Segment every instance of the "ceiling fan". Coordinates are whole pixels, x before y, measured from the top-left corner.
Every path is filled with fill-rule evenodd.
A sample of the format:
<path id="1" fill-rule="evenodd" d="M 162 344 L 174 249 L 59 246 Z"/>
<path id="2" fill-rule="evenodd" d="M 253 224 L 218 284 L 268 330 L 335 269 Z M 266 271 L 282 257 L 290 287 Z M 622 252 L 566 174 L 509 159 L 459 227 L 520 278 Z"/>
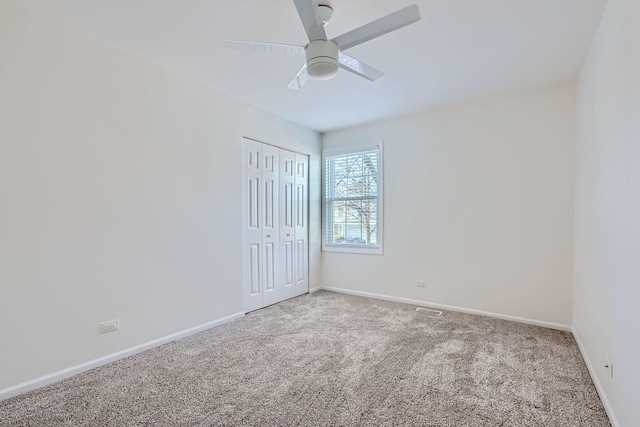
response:
<path id="1" fill-rule="evenodd" d="M 300 89 L 306 82 L 309 77 L 325 80 L 335 77 L 340 67 L 373 82 L 384 74 L 376 69 L 342 52 L 360 44 L 418 21 L 421 17 L 418 6 L 414 4 L 357 28 L 332 39 L 328 39 L 324 27 L 333 15 L 333 8 L 328 0 L 293 0 L 309 40 L 307 46 L 231 40 L 225 40 L 226 48 L 275 53 L 306 54 L 306 62 L 288 86 L 288 89 Z"/>

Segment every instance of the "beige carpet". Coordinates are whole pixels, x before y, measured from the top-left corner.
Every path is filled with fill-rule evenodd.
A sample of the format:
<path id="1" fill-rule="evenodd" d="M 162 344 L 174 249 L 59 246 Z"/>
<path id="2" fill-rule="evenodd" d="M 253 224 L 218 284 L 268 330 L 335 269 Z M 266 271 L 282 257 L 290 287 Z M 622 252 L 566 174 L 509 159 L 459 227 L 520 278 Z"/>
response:
<path id="1" fill-rule="evenodd" d="M 85 373 L 13 399 L 0 402 L 0 426 L 14 426 L 328 426 L 609 426 L 609 421 L 570 333 L 449 311 L 439 317 L 417 310 L 414 306 L 320 291 L 251 313 L 244 318 Z"/>

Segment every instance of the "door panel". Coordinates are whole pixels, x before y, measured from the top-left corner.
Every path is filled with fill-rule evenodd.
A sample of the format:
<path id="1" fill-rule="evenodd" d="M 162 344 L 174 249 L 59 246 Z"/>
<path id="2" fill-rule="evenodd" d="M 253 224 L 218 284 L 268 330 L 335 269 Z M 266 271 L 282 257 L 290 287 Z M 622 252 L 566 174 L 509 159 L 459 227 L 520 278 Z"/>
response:
<path id="1" fill-rule="evenodd" d="M 295 153 L 285 150 L 281 150 L 280 155 L 281 174 L 280 175 L 280 195 L 281 217 L 280 232 L 281 252 L 283 256 L 281 263 L 281 268 L 283 280 L 283 292 L 284 298 L 291 298 L 295 296 L 295 249 L 294 245 L 295 233 L 295 195 L 294 191 L 295 185 L 295 176 L 294 172 L 295 158 Z"/>
<path id="2" fill-rule="evenodd" d="M 250 244 L 249 247 L 249 268 L 250 272 L 249 276 L 250 284 L 249 282 L 250 295 L 255 295 L 260 293 L 260 263 L 259 258 L 260 248 L 258 244 Z"/>
<path id="3" fill-rule="evenodd" d="M 263 222 L 262 233 L 263 253 L 264 301 L 265 306 L 278 302 L 282 300 L 282 290 L 280 266 L 279 217 L 279 148 L 263 144 L 262 151 L 263 165 L 262 169 L 263 191 Z"/>
<path id="4" fill-rule="evenodd" d="M 306 202 L 306 198 L 304 196 L 306 185 L 302 184 L 296 184 L 297 193 L 296 196 L 296 220 L 297 218 L 296 227 L 304 227 L 305 223 L 305 210 L 304 203 Z"/>
<path id="5" fill-rule="evenodd" d="M 274 180 L 264 180 L 265 209 L 265 219 L 264 224 L 265 228 L 274 229 L 274 210 L 276 207 L 274 203 L 278 201 L 274 199 Z"/>
<path id="6" fill-rule="evenodd" d="M 305 263 L 304 264 L 305 250 L 305 241 L 301 239 L 297 241 L 296 250 L 297 260 L 296 265 L 299 268 L 296 268 L 296 284 L 303 282 L 305 278 L 304 268 L 299 267 L 304 267 Z"/>
<path id="7" fill-rule="evenodd" d="M 294 203 L 294 195 L 293 189 L 294 185 L 293 182 L 286 182 L 286 181 L 282 184 L 284 195 L 283 202 L 284 206 L 283 207 L 284 215 L 282 223 L 283 226 L 293 229 L 294 221 L 294 211 L 293 207 Z M 293 181 L 293 176 L 290 180 Z"/>
<path id="8" fill-rule="evenodd" d="M 256 177 L 249 177 L 248 180 L 248 217 L 249 219 L 248 224 L 249 228 L 255 229 L 259 229 L 259 186 L 260 178 Z"/>
<path id="9" fill-rule="evenodd" d="M 308 173 L 309 159 L 307 155 L 295 154 L 295 173 L 296 200 L 295 237 L 296 241 L 295 284 L 295 294 L 300 295 L 308 292 L 308 255 L 307 251 L 308 245 L 308 220 Z"/>
<path id="10" fill-rule="evenodd" d="M 262 172 L 261 168 L 262 144 L 253 141 L 245 140 L 243 156 L 244 177 L 243 182 L 243 204 L 242 208 L 243 218 L 243 290 L 245 311 L 250 311 L 264 306 L 264 292 L 263 257 L 261 219 L 263 214 L 261 209 L 262 201 L 261 191 L 262 183 Z"/>
<path id="11" fill-rule="evenodd" d="M 284 287 L 295 285 L 294 280 L 294 249 L 293 245 L 291 241 L 286 241 L 283 245 L 285 249 L 284 252 L 284 261 L 283 259 L 284 267 Z"/>
<path id="12" fill-rule="evenodd" d="M 275 265 L 274 247 L 274 243 L 271 242 L 264 245 L 264 255 L 265 253 L 264 261 L 265 271 L 264 269 L 265 277 L 265 293 L 268 292 L 274 291 L 275 288 L 276 276 L 275 272 L 277 269 Z"/>

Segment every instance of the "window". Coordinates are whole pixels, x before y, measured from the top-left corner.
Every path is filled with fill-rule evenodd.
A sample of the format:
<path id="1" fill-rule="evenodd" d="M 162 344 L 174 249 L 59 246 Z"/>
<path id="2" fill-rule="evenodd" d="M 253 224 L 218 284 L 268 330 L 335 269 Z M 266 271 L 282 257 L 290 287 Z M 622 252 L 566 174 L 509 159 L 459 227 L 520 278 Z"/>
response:
<path id="1" fill-rule="evenodd" d="M 324 227 L 323 250 L 328 251 L 382 254 L 382 143 L 372 145 L 327 150 L 323 151 L 324 167 Z"/>

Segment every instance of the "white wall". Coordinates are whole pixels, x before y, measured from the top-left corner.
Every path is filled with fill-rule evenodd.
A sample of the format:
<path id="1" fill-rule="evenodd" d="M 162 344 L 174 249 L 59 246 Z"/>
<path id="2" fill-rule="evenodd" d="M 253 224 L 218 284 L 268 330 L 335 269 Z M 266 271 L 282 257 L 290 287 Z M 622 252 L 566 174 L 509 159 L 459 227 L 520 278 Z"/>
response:
<path id="1" fill-rule="evenodd" d="M 243 135 L 312 154 L 312 182 L 317 190 L 319 177 L 319 134 L 283 120 L 152 65 L 0 0 L 0 326 L 0 389 L 242 311 L 241 266 L 241 148 Z M 318 284 L 319 230 L 319 192 L 311 193 L 311 286 Z M 115 318 L 121 319 L 121 331 L 98 336 L 97 323 Z"/>
<path id="2" fill-rule="evenodd" d="M 422 114 L 325 134 L 322 147 L 328 148 L 374 140 L 384 140 L 385 192 L 384 256 L 324 252 L 322 260 L 323 285 L 418 300 L 566 325 L 571 324 L 575 126 L 575 87 L 570 87 L 482 102 L 458 108 Z M 427 289 L 416 288 L 416 280 L 427 280 Z"/>
<path id="3" fill-rule="evenodd" d="M 637 426 L 640 419 L 640 366 L 640 309 L 640 39 L 640 3 L 636 0 L 610 0 L 580 76 L 578 87 L 578 138 L 576 158 L 576 188 L 574 328 L 607 402 L 622 426 Z M 606 356 L 612 359 L 614 366 L 614 378 L 610 379 L 603 363 Z"/>

